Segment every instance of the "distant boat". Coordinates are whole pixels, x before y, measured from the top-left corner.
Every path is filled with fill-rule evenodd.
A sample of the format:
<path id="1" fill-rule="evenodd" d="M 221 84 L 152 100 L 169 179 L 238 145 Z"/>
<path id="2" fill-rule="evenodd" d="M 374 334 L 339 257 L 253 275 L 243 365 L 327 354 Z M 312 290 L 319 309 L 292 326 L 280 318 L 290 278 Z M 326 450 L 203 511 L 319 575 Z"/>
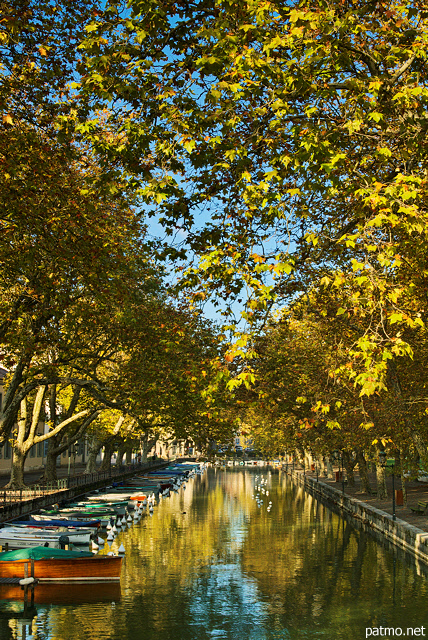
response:
<path id="1" fill-rule="evenodd" d="M 0 578 L 16 578 L 33 577 L 41 583 L 49 582 L 72 583 L 85 582 L 116 582 L 120 581 L 122 557 L 111 555 L 95 555 L 89 552 L 71 551 L 59 549 L 52 549 L 38 546 L 31 549 L 23 549 L 0 553 Z"/>
<path id="2" fill-rule="evenodd" d="M 83 506 L 80 508 L 77 507 L 51 510 L 42 510 L 42 513 L 51 517 L 60 517 L 67 516 L 72 518 L 70 519 L 103 519 L 104 517 L 108 518 L 111 516 L 118 516 L 118 511 L 114 509 L 102 508 L 86 508 Z"/>
<path id="3" fill-rule="evenodd" d="M 89 499 L 74 503 L 70 503 L 67 508 L 62 509 L 63 513 L 68 509 L 70 510 L 75 509 L 79 510 L 80 509 L 87 511 L 87 512 L 102 513 L 106 510 L 110 510 L 115 512 L 117 514 L 124 515 L 129 507 L 130 502 L 121 500 L 120 502 L 103 501 L 102 498 L 98 498 L 98 502 L 90 500 Z"/>

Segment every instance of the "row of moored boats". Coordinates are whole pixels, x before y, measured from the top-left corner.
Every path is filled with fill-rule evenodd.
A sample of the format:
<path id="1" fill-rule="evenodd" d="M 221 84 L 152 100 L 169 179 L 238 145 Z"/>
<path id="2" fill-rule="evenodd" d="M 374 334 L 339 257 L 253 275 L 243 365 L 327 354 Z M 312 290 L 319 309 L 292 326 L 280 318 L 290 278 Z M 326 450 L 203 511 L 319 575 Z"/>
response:
<path id="1" fill-rule="evenodd" d="M 183 463 L 169 466 L 143 475 L 139 475 L 121 483 L 115 483 L 105 489 L 86 495 L 85 499 L 65 505 L 54 504 L 50 510 L 42 510 L 27 519 L 4 524 L 0 530 L 0 543 L 5 550 L 0 555 L 0 578 L 18 579 L 29 582 L 33 580 L 46 581 L 120 581 L 121 564 L 124 551 L 123 545 L 119 546 L 118 555 L 112 553 L 98 554 L 98 550 L 106 544 L 111 545 L 116 535 L 139 520 L 146 514 L 152 514 L 156 504 L 180 488 L 184 488 L 187 480 L 204 469 L 203 465 L 196 463 Z"/>

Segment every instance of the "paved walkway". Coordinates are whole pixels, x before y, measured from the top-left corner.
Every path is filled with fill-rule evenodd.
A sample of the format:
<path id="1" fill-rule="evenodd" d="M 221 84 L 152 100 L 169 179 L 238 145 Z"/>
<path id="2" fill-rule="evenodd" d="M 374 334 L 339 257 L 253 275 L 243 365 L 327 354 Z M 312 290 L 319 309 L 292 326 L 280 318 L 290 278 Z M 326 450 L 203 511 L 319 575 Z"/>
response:
<path id="1" fill-rule="evenodd" d="M 24 471 L 24 481 L 27 486 L 31 486 L 33 484 L 37 484 L 43 474 L 43 470 L 37 470 Z M 84 471 L 85 467 L 84 463 L 83 465 L 76 464 L 75 469 L 71 468 L 70 475 L 81 475 Z M 10 472 L 0 474 L 0 487 L 4 487 L 8 483 L 10 479 Z M 68 470 L 67 466 L 63 467 L 57 467 L 57 475 L 58 479 L 63 478 L 68 476 Z"/>
<path id="2" fill-rule="evenodd" d="M 406 482 L 407 496 L 407 504 L 395 507 L 396 517 L 409 523 L 410 524 L 428 532 L 428 508 L 423 515 L 418 515 L 412 512 L 410 507 L 417 507 L 418 501 L 424 501 L 428 503 L 428 483 L 420 482 L 415 480 Z M 376 495 L 371 495 L 362 492 L 358 469 L 355 472 L 355 487 L 349 487 L 345 481 L 345 494 L 356 498 L 386 512 L 392 515 L 392 477 L 388 474 L 387 479 L 388 498 L 380 500 Z M 337 482 L 333 479 L 329 479 L 320 475 L 319 480 L 326 484 L 328 484 L 342 492 L 342 481 Z M 369 473 L 370 482 L 373 490 L 376 490 L 376 482 L 375 473 Z M 401 489 L 401 481 L 399 477 L 395 477 L 395 489 Z M 315 472 L 308 472 L 307 470 L 306 475 L 316 478 Z"/>

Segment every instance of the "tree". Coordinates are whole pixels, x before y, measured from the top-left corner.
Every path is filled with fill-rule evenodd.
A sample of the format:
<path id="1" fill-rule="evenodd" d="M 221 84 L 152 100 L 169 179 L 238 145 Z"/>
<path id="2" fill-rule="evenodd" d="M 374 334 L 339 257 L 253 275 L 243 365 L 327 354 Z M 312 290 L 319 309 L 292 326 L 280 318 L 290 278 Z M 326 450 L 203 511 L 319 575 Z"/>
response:
<path id="1" fill-rule="evenodd" d="M 33 376 L 44 368 L 50 370 L 60 362 L 67 362 L 67 356 L 58 357 L 58 351 L 65 348 L 68 337 L 74 334 L 66 349 L 72 348 L 78 333 L 82 334 L 82 322 L 94 323 L 102 308 L 104 314 L 117 303 L 123 306 L 129 291 L 137 288 L 149 294 L 158 288 L 159 278 L 155 276 L 149 249 L 144 243 L 144 229 L 120 192 L 119 182 L 101 186 L 97 181 L 98 169 L 89 158 L 82 156 L 80 165 L 70 162 L 61 147 L 51 144 L 32 129 L 16 125 L 0 132 L 0 143 L 7 161 L 3 166 L 7 169 L 0 193 L 3 240 L 0 249 L 2 272 L 0 283 L 0 340 L 2 361 L 13 373 L 6 395 L 1 420 L 0 437 L 4 440 L 15 422 L 19 404 L 27 391 L 26 382 L 30 385 L 29 391 L 37 385 Z M 44 366 L 29 374 L 29 368 L 37 363 Z"/>
<path id="2" fill-rule="evenodd" d="M 187 271 L 187 285 L 223 295 L 229 310 L 232 299 L 250 295 L 243 317 L 253 323 L 277 300 L 288 300 L 322 278 L 337 263 L 345 280 L 367 282 L 378 313 L 382 308 L 396 327 L 424 325 L 426 278 L 425 145 L 427 82 L 425 59 L 427 20 L 424 3 L 418 0 L 405 5 L 390 1 L 381 4 L 332 0 L 322 3 L 299 0 L 249 4 L 244 2 L 149 3 L 141 13 L 139 2 L 131 3 L 129 15 L 120 15 L 113 5 L 92 24 L 89 37 L 82 45 L 86 73 L 81 90 L 98 105 L 108 98 L 117 101 L 122 138 L 120 147 L 114 143 L 108 146 L 108 156 L 117 158 L 140 186 L 139 195 L 155 206 L 163 225 L 172 232 L 178 226 L 189 232 L 186 241 L 201 261 Z M 382 360 L 399 348 L 382 326 L 371 324 L 372 308 L 361 296 L 358 311 L 366 320 L 372 358 L 364 362 L 373 381 L 371 393 L 386 384 Z M 207 223 L 200 229 L 198 213 L 212 207 Z M 410 346 L 403 341 L 397 354 L 410 353 Z M 99 154 L 105 152 L 92 136 Z M 354 350 L 367 350 L 367 341 Z"/>
<path id="3" fill-rule="evenodd" d="M 126 333 L 123 337 L 122 352 L 116 364 L 115 382 L 111 385 L 119 399 L 123 398 L 126 413 L 135 421 L 133 437 L 139 437 L 144 459 L 159 438 L 206 440 L 222 424 L 226 425 L 227 419 L 222 413 L 231 395 L 227 390 L 228 373 L 221 362 L 221 345 L 215 327 L 197 314 L 183 310 L 175 301 L 159 299 L 143 306 L 137 305 L 128 309 L 134 321 L 126 325 Z"/>
<path id="4" fill-rule="evenodd" d="M 22 401 L 13 444 L 13 456 L 11 478 L 8 486 L 14 488 L 22 488 L 24 484 L 24 467 L 25 461 L 31 447 L 55 437 L 71 425 L 74 429 L 73 435 L 70 436 L 64 449 L 82 435 L 99 414 L 99 409 L 89 407 L 76 411 L 77 397 L 81 390 L 75 392 L 64 414 L 52 424 L 50 430 L 46 433 L 40 432 L 40 426 L 44 424 L 45 417 L 44 413 L 46 397 L 48 390 L 47 386 L 39 386 L 37 392 L 27 395 Z M 55 464 L 58 453 L 54 450 L 47 458 L 47 465 L 45 471 L 45 477 L 50 481 L 55 480 Z"/>

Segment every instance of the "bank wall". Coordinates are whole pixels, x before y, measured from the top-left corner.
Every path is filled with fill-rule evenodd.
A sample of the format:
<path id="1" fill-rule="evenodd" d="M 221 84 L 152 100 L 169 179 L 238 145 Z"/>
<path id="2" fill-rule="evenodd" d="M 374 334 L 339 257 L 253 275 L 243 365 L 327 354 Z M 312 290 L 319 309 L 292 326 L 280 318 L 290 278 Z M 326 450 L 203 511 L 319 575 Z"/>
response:
<path id="1" fill-rule="evenodd" d="M 339 490 L 313 478 L 306 476 L 301 471 L 287 472 L 295 483 L 302 487 L 308 492 L 327 506 L 338 513 L 346 515 L 348 519 L 360 528 L 372 534 L 381 541 L 387 541 L 408 553 L 428 566 L 428 533 L 398 518 L 394 521 L 391 515 L 362 501 L 344 494 Z"/>

